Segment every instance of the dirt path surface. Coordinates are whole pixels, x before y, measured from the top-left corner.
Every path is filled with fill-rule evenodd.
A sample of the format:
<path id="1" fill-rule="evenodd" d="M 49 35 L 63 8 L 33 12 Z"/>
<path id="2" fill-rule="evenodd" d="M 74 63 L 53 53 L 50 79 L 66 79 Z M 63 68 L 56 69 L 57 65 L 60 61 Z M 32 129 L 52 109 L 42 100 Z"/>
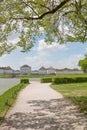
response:
<path id="1" fill-rule="evenodd" d="M 76 106 L 71 105 L 71 103 L 63 98 L 63 96 L 59 93 L 50 88 L 48 83 L 44 84 L 40 84 L 42 83 L 32 81 L 31 84 L 21 91 L 18 97 L 16 104 L 12 108 L 7 114 L 0 128 L 0 130 L 87 130 L 87 116 L 84 115 L 78 111 L 75 107 Z"/>

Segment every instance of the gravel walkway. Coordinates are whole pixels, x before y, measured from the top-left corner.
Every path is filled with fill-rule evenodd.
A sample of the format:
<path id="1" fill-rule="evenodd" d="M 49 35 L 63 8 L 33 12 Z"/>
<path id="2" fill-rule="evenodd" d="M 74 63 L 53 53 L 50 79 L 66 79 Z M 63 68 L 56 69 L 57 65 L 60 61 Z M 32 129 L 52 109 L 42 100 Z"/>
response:
<path id="1" fill-rule="evenodd" d="M 77 110 L 69 101 L 65 100 L 61 94 L 50 88 L 48 83 L 42 84 L 41 83 L 32 81 L 31 84 L 21 91 L 19 95 L 16 103 L 8 112 L 0 128 L 0 130 L 87 130 L 87 116 L 84 115 Z"/>

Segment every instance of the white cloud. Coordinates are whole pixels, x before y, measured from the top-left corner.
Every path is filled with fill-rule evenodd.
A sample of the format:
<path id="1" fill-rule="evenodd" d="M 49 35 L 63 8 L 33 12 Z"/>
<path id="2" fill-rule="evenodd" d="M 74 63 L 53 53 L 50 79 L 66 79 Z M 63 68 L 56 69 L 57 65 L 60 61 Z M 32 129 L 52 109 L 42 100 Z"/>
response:
<path id="1" fill-rule="evenodd" d="M 46 66 L 51 63 L 50 62 L 50 61 L 46 59 L 48 58 L 41 55 L 37 55 L 39 56 L 31 56 L 33 57 L 30 56 L 25 58 L 21 64 L 22 65 L 25 63 L 30 64 L 28 65 L 32 66 L 33 69 L 37 69 L 42 66 Z"/>
<path id="2" fill-rule="evenodd" d="M 51 66 L 56 66 L 56 64 L 54 60 L 54 57 L 56 57 L 56 53 L 58 53 L 58 51 L 64 51 L 69 49 L 64 44 L 60 45 L 58 43 L 54 43 L 51 45 L 47 45 L 47 43 L 45 43 L 44 39 L 42 40 L 40 40 L 37 47 L 32 50 L 35 51 L 35 55 L 33 56 L 29 56 L 25 57 L 25 60 L 24 58 L 22 63 L 21 61 L 21 65 L 23 65 L 25 63 L 29 64 L 29 65 L 33 67 L 31 68 L 38 68 L 42 66 L 48 67 Z"/>
<path id="3" fill-rule="evenodd" d="M 68 49 L 65 44 L 60 45 L 59 43 L 55 42 L 54 42 L 51 44 L 50 45 L 45 42 L 43 38 L 41 41 L 40 39 L 37 49 L 37 51 L 45 51 L 43 50 L 52 51 L 59 50 L 63 50 L 63 51 Z"/>
<path id="4" fill-rule="evenodd" d="M 21 66 L 22 65 L 25 63 L 30 65 L 31 67 L 32 65 L 32 69 L 37 69 L 41 67 L 42 66 L 43 66 L 47 67 L 52 66 L 56 68 L 66 68 L 64 67 L 71 68 L 77 68 L 78 66 L 78 61 L 84 57 L 83 55 L 79 54 L 73 54 L 69 56 L 62 59 L 58 54 L 60 54 L 59 50 L 60 51 L 62 51 L 62 53 L 67 50 L 68 50 L 68 49 L 65 44 L 61 45 L 57 44 L 59 43 L 54 43 L 51 45 L 47 45 L 44 40 L 40 40 L 38 45 L 36 49 L 37 54 L 35 53 L 36 54 L 32 56 L 28 56 L 23 59 L 23 62 L 21 62 Z"/>
<path id="5" fill-rule="evenodd" d="M 45 28 L 41 27 L 40 26 L 39 31 L 44 34 L 44 29 Z"/>
<path id="6" fill-rule="evenodd" d="M 72 55 L 65 59 L 58 62 L 57 61 L 58 68 L 65 68 L 63 67 L 68 68 L 78 68 L 78 63 L 81 58 L 82 60 L 84 56 L 79 54 L 75 55 Z"/>
<path id="7" fill-rule="evenodd" d="M 85 50 L 85 53 L 87 53 L 87 47 Z"/>
<path id="8" fill-rule="evenodd" d="M 11 36 L 8 37 L 8 42 L 12 43 L 14 46 L 19 40 L 19 34 L 17 33 L 18 34 L 12 33 Z"/>
<path id="9" fill-rule="evenodd" d="M 62 68 L 78 68 L 78 64 L 79 60 L 83 58 L 83 55 L 72 55 L 67 58 L 63 60 L 59 59 L 61 60 L 55 61 L 52 59 L 51 61 L 48 56 L 46 57 L 45 57 L 42 55 L 37 55 L 39 56 L 34 56 L 30 57 L 30 56 L 25 58 L 21 64 L 22 65 L 25 63 L 30 64 L 28 65 L 32 66 L 32 69 L 37 69 L 41 67 L 42 66 L 46 67 L 53 66 L 53 67 L 61 69 Z M 49 56 L 52 57 L 52 55 Z"/>

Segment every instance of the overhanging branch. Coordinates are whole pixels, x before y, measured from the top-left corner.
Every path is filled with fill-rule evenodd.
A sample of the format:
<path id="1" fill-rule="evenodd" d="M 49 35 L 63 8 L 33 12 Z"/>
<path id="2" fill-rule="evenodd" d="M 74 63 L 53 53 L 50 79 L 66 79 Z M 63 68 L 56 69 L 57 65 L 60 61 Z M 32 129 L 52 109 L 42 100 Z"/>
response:
<path id="1" fill-rule="evenodd" d="M 59 10 L 61 8 L 67 3 L 71 0 L 65 0 L 63 1 L 53 9 L 44 13 L 43 14 L 39 16 L 29 17 L 15 17 L 12 19 L 21 19 L 34 20 L 42 19 L 44 17 L 49 14 L 53 14 Z"/>

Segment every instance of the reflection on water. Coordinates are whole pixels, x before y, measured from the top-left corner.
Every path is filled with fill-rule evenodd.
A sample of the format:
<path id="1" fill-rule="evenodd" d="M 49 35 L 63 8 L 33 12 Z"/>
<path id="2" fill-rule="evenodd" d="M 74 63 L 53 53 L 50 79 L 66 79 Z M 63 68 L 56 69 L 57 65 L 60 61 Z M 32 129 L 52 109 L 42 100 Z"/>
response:
<path id="1" fill-rule="evenodd" d="M 20 79 L 16 78 L 0 78 L 0 96 L 2 94 L 10 88 L 19 83 L 20 81 Z M 30 78 L 29 80 L 31 81 L 29 82 L 34 81 L 40 81 L 40 78 Z"/>
<path id="2" fill-rule="evenodd" d="M 30 81 L 40 81 L 40 78 L 29 78 Z"/>
<path id="3" fill-rule="evenodd" d="M 19 83 L 20 81 L 20 79 L 16 78 L 0 78 L 0 96 L 2 94 L 10 88 Z"/>

